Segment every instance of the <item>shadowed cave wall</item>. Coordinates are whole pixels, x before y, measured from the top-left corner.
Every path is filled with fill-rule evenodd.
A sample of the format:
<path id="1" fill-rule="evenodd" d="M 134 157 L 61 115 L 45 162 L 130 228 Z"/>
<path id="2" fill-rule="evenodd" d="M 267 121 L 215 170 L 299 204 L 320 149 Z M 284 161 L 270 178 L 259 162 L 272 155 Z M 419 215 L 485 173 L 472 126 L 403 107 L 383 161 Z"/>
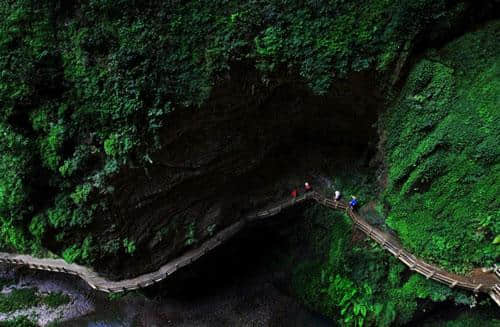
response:
<path id="1" fill-rule="evenodd" d="M 231 77 L 231 83 L 220 88 L 206 107 L 182 112 L 174 112 L 163 136 L 164 151 L 153 158 L 150 167 L 124 170 L 115 182 L 118 196 L 114 199 L 116 217 L 120 217 L 115 229 L 102 235 L 104 239 L 114 234 L 133 235 L 139 255 L 127 258 L 103 258 L 97 266 L 116 276 L 129 276 L 155 268 L 236 221 L 245 213 L 265 206 L 288 195 L 289 190 L 305 180 L 320 176 L 323 163 L 344 161 L 347 168 L 350 160 L 369 161 L 375 153 L 378 140 L 375 123 L 383 102 L 372 77 L 365 75 L 356 76 L 334 88 L 327 96 L 312 96 L 303 85 L 285 82 L 263 91 L 255 97 L 255 88 L 249 81 L 253 77 L 244 75 L 243 70 Z"/>

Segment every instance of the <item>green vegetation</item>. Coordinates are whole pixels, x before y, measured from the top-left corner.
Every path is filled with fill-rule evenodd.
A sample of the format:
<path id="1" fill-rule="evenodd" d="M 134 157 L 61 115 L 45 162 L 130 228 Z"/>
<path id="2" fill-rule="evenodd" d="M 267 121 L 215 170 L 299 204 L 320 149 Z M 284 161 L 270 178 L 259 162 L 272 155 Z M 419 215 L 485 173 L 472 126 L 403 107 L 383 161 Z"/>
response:
<path id="1" fill-rule="evenodd" d="M 20 289 L 15 289 L 8 293 L 0 294 L 0 312 L 6 313 L 41 305 L 46 305 L 52 309 L 70 302 L 70 297 L 67 295 L 60 292 L 55 293 L 51 293 L 45 296 L 38 295 L 35 288 L 22 288 Z"/>
<path id="2" fill-rule="evenodd" d="M 195 235 L 195 229 L 196 227 L 194 222 L 190 222 L 186 227 L 186 234 L 185 245 L 188 246 L 195 244 L 197 241 Z"/>
<path id="3" fill-rule="evenodd" d="M 118 173 L 134 167 L 147 168 L 161 147 L 160 131 L 164 129 L 170 112 L 204 105 L 213 89 L 224 83 L 234 67 L 245 66 L 257 74 L 253 86 L 258 92 L 285 79 L 295 79 L 318 94 L 326 94 L 334 81 L 355 72 L 377 70 L 381 75 L 391 72 L 402 51 L 407 51 L 416 34 L 432 30 L 436 36 L 450 28 L 474 6 L 461 1 L 452 4 L 445 0 L 408 0 L 346 1 L 342 0 L 274 1 L 185 1 L 167 5 L 162 1 L 130 1 L 85 0 L 73 2 L 55 1 L 11 0 L 0 3 L 0 154 L 0 246 L 16 251 L 40 253 L 50 244 L 50 250 L 68 260 L 89 264 L 98 256 L 134 253 L 132 246 L 123 246 L 113 227 L 117 221 L 112 199 L 115 189 L 112 181 Z M 493 1 L 480 5 L 486 11 Z M 185 242 L 190 245 L 196 239 L 189 237 Z"/>
<path id="4" fill-rule="evenodd" d="M 130 294 L 130 292 L 121 292 L 119 293 L 108 293 L 107 298 L 110 301 L 117 301 L 121 299 L 126 295 Z"/>
<path id="5" fill-rule="evenodd" d="M 389 215 L 387 223 L 399 233 L 406 246 L 420 256 L 426 257 L 449 269 L 462 272 L 472 267 L 492 264 L 499 256 L 499 247 L 495 240 L 500 232 L 498 189 L 500 182 L 500 148 L 496 142 L 500 139 L 499 82 L 499 56 L 496 50 L 500 23 L 496 22 L 464 36 L 436 51 L 431 51 L 415 65 L 401 94 L 381 120 L 387 140 L 386 144 L 388 173 L 388 185 L 383 198 L 387 202 Z M 346 232 L 351 229 L 349 221 L 341 215 L 319 207 L 315 207 L 307 213 L 307 219 L 312 221 L 310 229 L 306 232 L 317 259 L 304 262 L 295 269 L 293 286 L 299 298 L 312 309 L 323 313 L 347 326 L 378 326 L 401 325 L 410 322 L 422 303 L 453 301 L 458 304 L 475 305 L 481 310 L 491 308 L 488 302 L 478 304 L 470 294 L 450 289 L 416 274 L 409 274 L 405 267 L 370 240 L 355 240 L 356 236 Z M 344 190 L 346 195 L 357 194 L 365 202 L 373 199 L 375 184 L 368 176 L 373 173 L 360 170 L 351 175 L 337 174 L 334 184 Z M 429 326 L 481 326 L 496 325 L 491 315 L 470 314 L 448 322 L 429 322 Z M 312 226 L 327 227 L 326 237 L 318 238 L 325 232 Z M 380 203 L 375 206 L 376 211 L 382 212 Z"/>
<path id="6" fill-rule="evenodd" d="M 500 78 L 500 55 L 498 51 L 498 42 L 500 23 L 497 21 L 454 41 L 437 51 L 431 51 L 414 67 L 400 96 L 384 118 L 383 125 L 387 138 L 386 144 L 388 171 L 388 185 L 385 196 L 390 208 L 387 223 L 398 232 L 406 247 L 415 254 L 435 262 L 447 269 L 463 273 L 474 267 L 491 266 L 500 256 L 500 246 L 495 240 L 500 234 L 500 203 L 498 199 L 500 192 L 500 128 Z"/>
<path id="7" fill-rule="evenodd" d="M 136 246 L 134 241 L 128 240 L 127 238 L 123 240 L 123 245 L 125 249 L 125 252 L 129 254 L 133 254 L 136 250 Z"/>
<path id="8" fill-rule="evenodd" d="M 492 327 L 500 325 L 500 320 L 493 314 L 484 310 L 476 310 L 462 313 L 457 317 L 452 320 L 445 320 L 433 319 L 432 321 L 426 322 L 421 325 L 424 327 Z"/>
<path id="9" fill-rule="evenodd" d="M 0 321 L 0 327 L 37 327 L 38 325 L 34 322 L 29 319 L 29 317 L 22 316 L 12 320 L 2 321 Z"/>
<path id="10" fill-rule="evenodd" d="M 55 308 L 65 304 L 69 303 L 71 299 L 68 295 L 61 292 L 52 292 L 54 293 L 49 293 L 48 295 L 43 297 L 41 301 L 42 304 L 46 305 L 51 308 Z"/>
<path id="11" fill-rule="evenodd" d="M 306 226 L 300 226 L 301 233 L 308 236 L 306 242 L 315 254 L 313 259 L 299 262 L 293 272 L 293 288 L 300 300 L 313 310 L 320 312 L 346 326 L 383 326 L 400 325 L 410 322 L 422 301 L 431 302 L 441 302 L 451 300 L 458 304 L 471 304 L 475 302 L 471 295 L 460 291 L 452 291 L 448 287 L 426 279 L 418 274 L 410 274 L 403 264 L 361 233 L 353 235 L 350 219 L 341 213 L 332 211 L 317 205 L 307 211 L 305 217 Z M 366 171 L 360 171 L 361 174 L 356 176 L 336 177 L 335 185 L 342 185 L 344 189 L 355 192 L 362 195 L 374 189 L 374 181 L 370 181 Z"/>
<path id="12" fill-rule="evenodd" d="M 13 289 L 10 293 L 4 294 L 0 294 L 0 312 L 6 313 L 15 311 L 21 309 L 29 308 L 35 306 L 39 303 L 40 298 L 36 294 L 36 289 L 32 288 L 24 288 L 20 289 Z"/>
<path id="13" fill-rule="evenodd" d="M 132 175 L 135 168 L 146 171 L 164 148 L 162 142 L 172 111 L 202 109 L 216 89 L 234 82 L 240 70 L 245 70 L 245 82 L 235 86 L 249 92 L 259 103 L 273 87 L 287 83 L 307 86 L 313 95 L 327 95 L 334 83 L 362 77 L 381 89 L 369 93 L 394 94 L 388 81 L 399 74 L 399 66 L 419 45 L 436 44 L 449 32 L 474 20 L 471 14 L 488 12 L 496 1 L 401 0 L 209 1 L 154 1 L 98 0 L 60 1 L 9 0 L 0 3 L 0 249 L 39 254 L 49 250 L 69 262 L 91 264 L 107 255 L 133 255 L 145 247 L 140 238 L 120 230 L 124 217 L 115 205 L 121 177 Z M 376 210 L 388 214 L 387 225 L 398 232 L 407 248 L 416 254 L 455 272 L 466 272 L 473 267 L 490 265 L 500 257 L 500 207 L 497 197 L 500 192 L 500 140 L 498 21 L 465 35 L 438 50 L 430 50 L 414 64 L 402 90 L 379 122 L 386 140 L 387 188 Z M 348 326 L 405 324 L 410 321 L 422 302 L 473 303 L 469 296 L 408 273 L 402 265 L 370 241 L 355 239 L 348 218 L 316 206 L 308 211 L 308 220 L 327 228 L 321 232 L 311 223 L 307 235 L 316 257 L 296 265 L 292 283 L 299 298 L 310 307 Z M 0 295 L 0 313 L 41 304 L 56 307 L 71 300 L 65 294 L 37 295 L 34 289 L 23 289 Z M 364 203 L 375 199 L 375 184 L 367 172 L 350 172 L 348 177 L 339 175 L 335 183 L 346 195 L 357 194 Z M 188 246 L 196 246 L 198 227 L 192 220 L 162 227 L 156 237 Z M 27 318 L 20 318 L 11 324 L 29 325 Z M 206 232 L 216 233 L 215 225 L 209 225 Z"/>

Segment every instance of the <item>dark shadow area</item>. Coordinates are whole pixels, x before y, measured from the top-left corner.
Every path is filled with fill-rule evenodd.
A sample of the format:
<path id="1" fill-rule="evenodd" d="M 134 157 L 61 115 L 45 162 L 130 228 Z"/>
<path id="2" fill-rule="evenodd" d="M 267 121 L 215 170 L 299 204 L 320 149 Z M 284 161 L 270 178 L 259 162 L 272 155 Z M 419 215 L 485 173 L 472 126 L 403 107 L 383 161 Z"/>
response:
<path id="1" fill-rule="evenodd" d="M 234 80 L 232 85 L 219 92 L 224 92 L 205 107 L 194 111 L 173 112 L 170 127 L 164 136 L 165 151 L 152 158 L 154 164 L 146 171 L 139 169 L 125 173 L 116 182 L 116 202 L 120 223 L 115 231 L 103 234 L 103 242 L 118 235 L 134 235 L 137 249 L 144 256 L 102 256 L 95 266 L 111 278 L 119 279 L 154 270 L 211 237 L 216 232 L 239 220 L 246 213 L 264 208 L 288 196 L 293 188 L 303 186 L 306 181 L 315 185 L 322 183 L 324 176 L 332 176 L 336 171 L 328 171 L 333 164 L 346 173 L 358 166 L 368 166 L 375 155 L 378 138 L 376 126 L 377 118 L 383 107 L 382 95 L 378 94 L 373 75 L 354 74 L 350 79 L 336 84 L 328 95 L 322 96 L 313 95 L 303 84 L 286 83 L 269 90 L 267 96 L 258 101 L 243 87 L 244 81 Z"/>
<path id="2" fill-rule="evenodd" d="M 286 277 L 287 273 L 284 269 L 281 255 L 285 254 L 291 250 L 289 239 L 296 223 L 303 218 L 302 213 L 303 209 L 312 203 L 304 203 L 299 206 L 291 208 L 278 215 L 263 221 L 252 223 L 236 236 L 212 251 L 194 263 L 176 272 L 156 287 L 145 289 L 144 293 L 151 297 L 161 297 L 166 296 L 186 300 L 211 295 L 223 289 L 258 277 L 277 285 L 284 285 L 279 281 Z"/>
<path id="3" fill-rule="evenodd" d="M 446 301 L 439 303 L 421 303 L 421 311 L 417 312 L 411 321 L 404 325 L 408 327 L 413 326 L 421 326 L 425 325 L 430 326 L 444 326 L 456 320 L 458 326 L 461 319 L 464 326 L 466 325 L 465 319 L 476 322 L 473 326 L 494 326 L 494 320 L 500 320 L 500 312 L 494 308 L 487 309 L 486 307 L 472 308 L 466 305 L 458 305 L 452 301 Z M 477 297 L 477 302 L 485 301 L 488 295 L 480 293 Z"/>

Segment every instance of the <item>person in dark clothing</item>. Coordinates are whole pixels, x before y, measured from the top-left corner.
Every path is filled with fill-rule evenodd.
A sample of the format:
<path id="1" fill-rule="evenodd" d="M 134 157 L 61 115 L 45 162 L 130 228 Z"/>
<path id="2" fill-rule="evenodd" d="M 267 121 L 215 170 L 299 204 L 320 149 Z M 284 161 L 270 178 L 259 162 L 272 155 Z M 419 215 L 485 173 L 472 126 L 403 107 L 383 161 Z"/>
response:
<path id="1" fill-rule="evenodd" d="M 311 185 L 307 182 L 306 181 L 304 185 L 305 191 L 305 192 L 309 192 L 313 190 L 312 189 Z"/>
<path id="2" fill-rule="evenodd" d="M 357 198 L 355 196 L 351 196 L 351 201 L 349 202 L 349 206 L 353 211 L 356 210 L 359 204 Z"/>

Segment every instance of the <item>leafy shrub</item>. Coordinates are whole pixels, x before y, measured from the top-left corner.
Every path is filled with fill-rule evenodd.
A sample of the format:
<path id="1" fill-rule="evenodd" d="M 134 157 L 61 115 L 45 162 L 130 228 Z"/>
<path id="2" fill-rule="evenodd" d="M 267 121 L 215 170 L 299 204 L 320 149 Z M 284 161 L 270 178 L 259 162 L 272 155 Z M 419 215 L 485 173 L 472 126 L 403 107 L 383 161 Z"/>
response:
<path id="1" fill-rule="evenodd" d="M 125 252 L 129 254 L 133 254 L 136 250 L 136 245 L 134 241 L 127 238 L 126 237 L 123 241 L 123 245 L 125 249 Z"/>
<path id="2" fill-rule="evenodd" d="M 78 261 L 86 263 L 91 263 L 93 259 L 94 246 L 92 243 L 92 236 L 87 236 L 79 247 L 77 244 L 75 244 L 69 247 L 64 250 L 62 255 L 64 260 L 69 263 L 72 263 L 78 260 Z"/>
<path id="3" fill-rule="evenodd" d="M 196 235 L 195 236 L 196 231 L 196 227 L 195 222 L 190 222 L 192 223 L 187 224 L 186 228 L 185 245 L 189 246 L 197 242 Z"/>
<path id="4" fill-rule="evenodd" d="M 84 183 L 86 184 L 78 185 L 75 190 L 71 195 L 72 200 L 75 204 L 80 205 L 86 202 L 90 193 L 92 190 L 92 185 L 88 183 Z"/>
<path id="5" fill-rule="evenodd" d="M 47 228 L 47 221 L 46 217 L 41 215 L 34 216 L 29 226 L 29 230 L 30 232 L 36 239 L 41 240 Z"/>

